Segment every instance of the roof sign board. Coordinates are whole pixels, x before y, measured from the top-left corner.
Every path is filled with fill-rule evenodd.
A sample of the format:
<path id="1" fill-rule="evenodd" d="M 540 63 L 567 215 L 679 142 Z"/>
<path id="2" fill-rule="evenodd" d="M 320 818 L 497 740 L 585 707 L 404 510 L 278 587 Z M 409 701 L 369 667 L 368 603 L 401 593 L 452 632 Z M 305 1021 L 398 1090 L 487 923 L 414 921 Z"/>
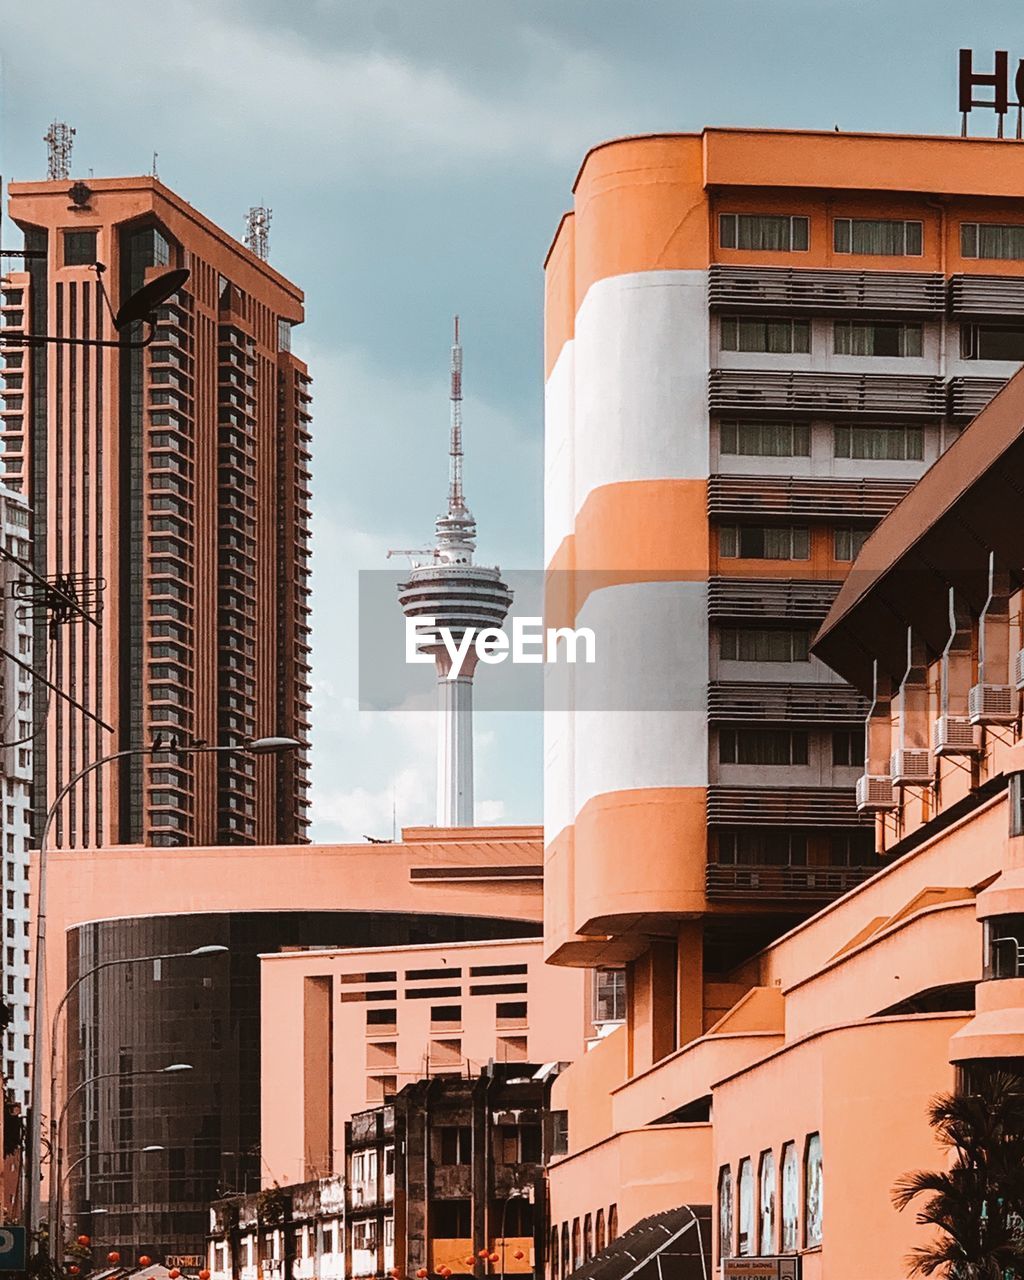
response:
<path id="1" fill-rule="evenodd" d="M 774 1257 L 759 1257 L 727 1258 L 722 1260 L 722 1280 L 801 1280 L 801 1258 L 795 1255 Z"/>

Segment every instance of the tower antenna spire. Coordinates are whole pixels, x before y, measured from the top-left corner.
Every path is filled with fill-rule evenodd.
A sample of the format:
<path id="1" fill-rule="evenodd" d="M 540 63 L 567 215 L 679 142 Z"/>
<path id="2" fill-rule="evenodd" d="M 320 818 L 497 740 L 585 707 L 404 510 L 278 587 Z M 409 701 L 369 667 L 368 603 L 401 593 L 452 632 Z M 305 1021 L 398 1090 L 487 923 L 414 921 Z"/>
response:
<path id="1" fill-rule="evenodd" d="M 47 144 L 48 166 L 48 180 L 66 180 L 70 178 L 71 158 L 75 129 L 65 122 L 54 120 L 43 140 Z"/>
<path id="2" fill-rule="evenodd" d="M 465 510 L 463 483 L 462 404 L 462 349 L 460 341 L 460 320 L 457 314 L 454 318 L 454 340 L 451 353 L 451 383 L 450 390 L 451 412 L 449 482 L 449 515 L 461 515 Z"/>

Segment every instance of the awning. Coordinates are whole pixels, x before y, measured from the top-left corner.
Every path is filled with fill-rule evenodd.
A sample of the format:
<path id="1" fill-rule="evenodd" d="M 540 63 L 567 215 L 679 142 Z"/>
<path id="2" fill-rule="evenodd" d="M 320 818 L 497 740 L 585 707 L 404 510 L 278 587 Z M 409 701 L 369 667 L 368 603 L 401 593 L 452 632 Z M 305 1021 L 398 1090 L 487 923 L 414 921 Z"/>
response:
<path id="1" fill-rule="evenodd" d="M 581 1267 L 571 1273 L 569 1280 L 712 1280 L 711 1206 L 682 1206 L 653 1215 L 640 1221 Z"/>

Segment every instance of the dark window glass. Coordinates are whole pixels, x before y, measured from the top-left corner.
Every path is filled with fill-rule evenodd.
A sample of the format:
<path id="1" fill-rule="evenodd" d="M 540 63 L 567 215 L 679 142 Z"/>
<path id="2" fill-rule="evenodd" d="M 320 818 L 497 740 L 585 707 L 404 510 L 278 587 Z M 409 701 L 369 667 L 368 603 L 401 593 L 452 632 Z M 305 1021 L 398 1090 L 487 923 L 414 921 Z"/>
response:
<path id="1" fill-rule="evenodd" d="M 832 766 L 858 766 L 864 763 L 864 734 L 863 729 L 834 731 L 832 735 Z"/>
<path id="2" fill-rule="evenodd" d="M 93 230 L 71 230 L 63 232 L 63 261 L 65 266 L 84 265 L 91 265 L 96 262 L 97 254 L 97 232 Z"/>
<path id="3" fill-rule="evenodd" d="M 1017 326 L 1011 327 L 987 325 L 966 325 L 961 325 L 961 356 L 965 359 L 974 359 L 1013 362 L 1024 362 L 1024 328 Z"/>
<path id="4" fill-rule="evenodd" d="M 741 728 L 737 729 L 720 729 L 719 734 L 719 759 L 722 764 L 781 766 L 786 765 L 806 765 L 808 760 L 808 734 L 804 731 Z"/>

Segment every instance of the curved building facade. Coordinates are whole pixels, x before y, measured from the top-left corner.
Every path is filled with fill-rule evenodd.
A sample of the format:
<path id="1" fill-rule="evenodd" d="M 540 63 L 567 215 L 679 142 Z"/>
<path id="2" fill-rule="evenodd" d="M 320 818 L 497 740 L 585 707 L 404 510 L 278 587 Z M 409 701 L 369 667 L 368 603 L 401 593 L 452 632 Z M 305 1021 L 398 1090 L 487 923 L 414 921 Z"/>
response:
<path id="1" fill-rule="evenodd" d="M 401 946 L 537 935 L 540 927 L 519 920 L 384 911 L 219 912 L 110 919 L 77 926 L 68 933 L 68 981 L 109 960 L 126 957 L 186 953 L 200 947 L 224 946 L 222 953 L 107 969 L 84 981 L 68 1004 L 67 1079 L 69 1086 L 92 1079 L 70 1102 L 63 1151 L 69 1219 L 92 1236 L 95 1248 L 164 1257 L 202 1255 L 210 1202 L 227 1193 L 258 1188 L 261 1180 L 260 1119 L 260 954 L 291 948 Z M 161 1067 L 186 1063 L 192 1070 L 162 1075 Z"/>

